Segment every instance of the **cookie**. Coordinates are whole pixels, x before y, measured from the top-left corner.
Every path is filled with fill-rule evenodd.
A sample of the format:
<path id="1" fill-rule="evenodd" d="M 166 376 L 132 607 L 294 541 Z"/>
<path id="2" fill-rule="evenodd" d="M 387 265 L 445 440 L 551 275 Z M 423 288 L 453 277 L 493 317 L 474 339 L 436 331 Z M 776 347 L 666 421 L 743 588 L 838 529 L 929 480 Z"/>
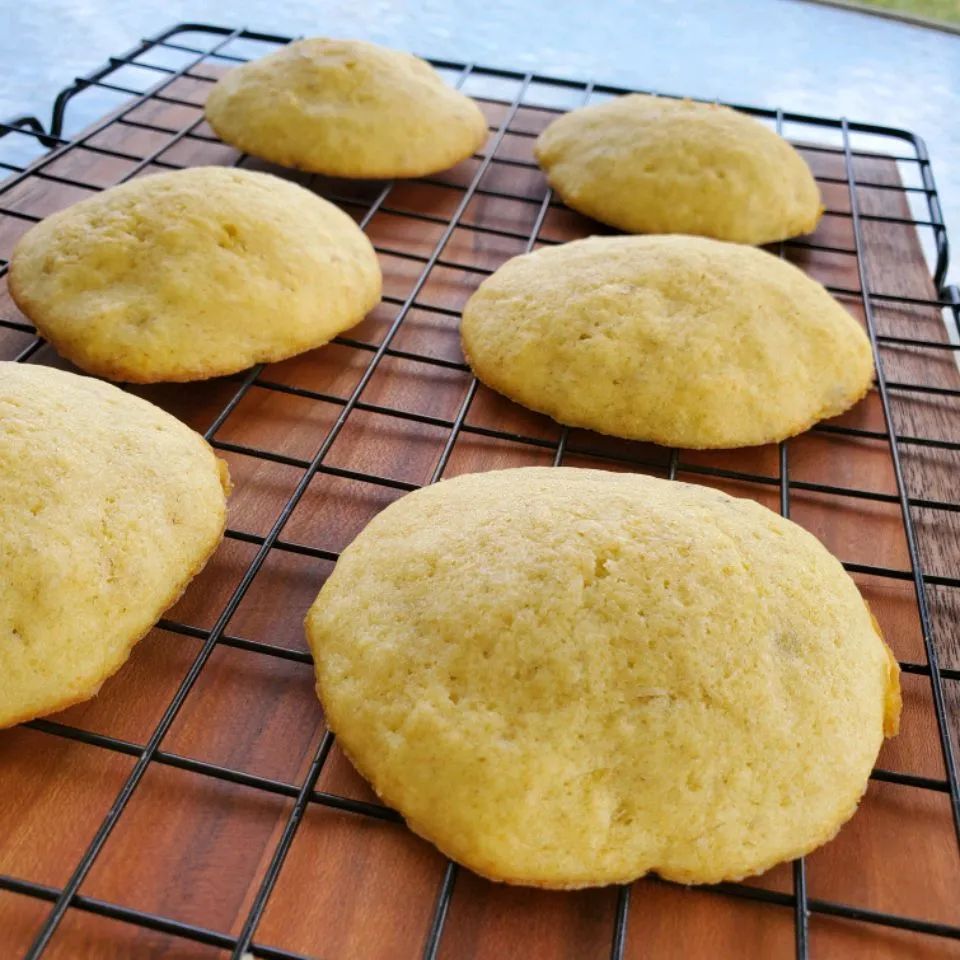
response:
<path id="1" fill-rule="evenodd" d="M 685 233 L 750 244 L 763 244 L 813 231 L 823 211 L 819 191 L 807 164 L 788 142 L 749 116 L 719 105 L 635 94 L 575 110 L 558 118 L 538 138 L 534 152 L 550 183 L 568 206 L 595 219 L 631 233 Z"/>
<path id="2" fill-rule="evenodd" d="M 464 353 L 477 377 L 495 390 L 562 423 L 621 437 L 689 448 L 741 447 L 783 440 L 849 408 L 870 390 L 874 369 L 869 339 L 856 321 L 821 286 L 787 261 L 752 247 L 687 236 L 619 237 L 585 239 L 513 258 L 483 282 L 464 307 L 461 333 Z"/>
<path id="3" fill-rule="evenodd" d="M 456 478 L 405 496 L 378 515 L 346 550 L 307 616 L 306 627 L 327 722 L 357 768 L 417 832 L 466 867 L 494 880 L 556 888 L 626 883 L 650 871 L 683 883 L 710 883 L 744 877 L 808 852 L 828 840 L 855 811 L 885 735 L 896 732 L 900 706 L 898 669 L 853 581 L 817 540 L 796 525 L 756 504 L 707 488 L 634 475 L 565 468 L 522 468 Z"/>
<path id="4" fill-rule="evenodd" d="M 40 716 L 95 696 L 103 682 L 123 665 L 133 646 L 173 603 L 217 547 L 224 531 L 229 480 L 226 467 L 198 434 L 160 409 L 107 383 L 42 366 L 1 362 L 0 375 L 0 570 L 0 728 Z"/>
<path id="5" fill-rule="evenodd" d="M 315 194 L 291 182 L 263 173 L 220 167 L 202 167 L 134 179 L 52 215 L 24 234 L 15 248 L 9 274 L 9 289 L 16 303 L 60 353 L 86 371 L 115 380 L 141 382 L 198 380 L 233 373 L 257 363 L 276 361 L 325 344 L 337 334 L 361 321 L 380 300 L 381 274 L 371 243 L 348 215 Z"/>
<path id="6" fill-rule="evenodd" d="M 444 170 L 473 155 L 484 143 L 489 132 L 483 114 L 473 100 L 449 86 L 428 63 L 410 54 L 359 41 L 313 38 L 294 42 L 272 54 L 229 71 L 212 87 L 204 109 L 210 126 L 225 141 L 246 152 L 278 164 L 337 177 L 362 178 L 416 177 Z"/>

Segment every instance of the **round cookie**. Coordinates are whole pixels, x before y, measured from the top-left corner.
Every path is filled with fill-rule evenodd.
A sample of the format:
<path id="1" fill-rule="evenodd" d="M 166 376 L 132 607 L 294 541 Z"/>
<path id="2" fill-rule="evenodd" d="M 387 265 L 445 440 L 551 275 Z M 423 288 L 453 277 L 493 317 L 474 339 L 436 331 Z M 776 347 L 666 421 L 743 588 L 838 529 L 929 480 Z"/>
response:
<path id="1" fill-rule="evenodd" d="M 226 467 L 197 433 L 154 405 L 100 381 L 41 366 L 1 362 L 0 375 L 0 570 L 0 728 L 46 714 L 94 696 L 103 682 L 124 664 L 133 646 L 174 602 L 220 543 L 226 519 L 225 495 L 230 486 Z"/>
<path id="2" fill-rule="evenodd" d="M 752 501 L 732 498 L 715 490 L 642 476 L 563 468 L 524 468 L 456 478 L 405 496 L 377 516 L 343 554 L 306 619 L 326 720 L 357 768 L 416 831 L 463 865 L 491 879 L 560 889 L 628 882 L 650 871 L 684 883 L 709 883 L 751 875 L 809 851 L 830 839 L 856 809 L 883 739 L 897 730 L 900 705 L 898 670 L 851 578 L 813 536 Z"/>
<path id="3" fill-rule="evenodd" d="M 9 274 L 9 289 L 16 303 L 60 353 L 85 370 L 110 379 L 141 382 L 198 380 L 236 372 L 257 363 L 279 360 L 324 344 L 361 320 L 380 300 L 381 274 L 373 247 L 351 218 L 330 203 L 294 183 L 262 173 L 223 167 L 201 167 L 134 179 L 52 215 L 24 234 L 15 248 Z"/>
<path id="4" fill-rule="evenodd" d="M 272 54 L 229 71 L 212 87 L 204 109 L 209 124 L 223 140 L 246 152 L 283 165 L 332 176 L 356 178 L 416 177 L 444 170 L 470 156 L 485 143 L 488 133 L 485 117 L 473 100 L 450 87 L 428 63 L 410 54 L 359 41 L 314 38 L 297 41 Z"/>
<path id="5" fill-rule="evenodd" d="M 751 117 L 723 106 L 635 94 L 572 111 L 558 118 L 538 138 L 534 152 L 551 185 L 567 205 L 584 214 L 628 232 L 696 234 L 749 244 L 763 244 L 813 231 L 823 211 L 819 191 L 806 163 L 789 143 Z"/>
<path id="6" fill-rule="evenodd" d="M 482 283 L 463 309 L 462 332 L 463 352 L 478 378 L 497 391 L 560 422 L 617 436 L 688 448 L 730 448 L 780 441 L 851 407 L 870 389 L 874 370 L 870 342 L 858 323 L 814 280 L 776 256 L 751 247 L 686 236 L 618 237 L 584 239 L 511 259 Z"/>

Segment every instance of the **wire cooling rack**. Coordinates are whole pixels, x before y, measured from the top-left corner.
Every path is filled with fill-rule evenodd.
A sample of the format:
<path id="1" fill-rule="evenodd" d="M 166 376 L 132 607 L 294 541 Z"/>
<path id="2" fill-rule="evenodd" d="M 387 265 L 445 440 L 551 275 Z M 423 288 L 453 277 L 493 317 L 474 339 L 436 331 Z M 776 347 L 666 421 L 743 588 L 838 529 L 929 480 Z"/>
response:
<path id="1" fill-rule="evenodd" d="M 0 735 L 0 771 L 4 792 L 16 794 L 19 766 L 7 762 L 3 738 L 31 736 L 29 754 L 90 748 L 95 772 L 111 755 L 128 758 L 119 777 L 102 776 L 108 801 L 83 836 L 48 857 L 67 861 L 56 884 L 28 873 L 40 855 L 22 853 L 16 819 L 0 835 L 0 892 L 29 914 L 20 941 L 3 942 L 16 923 L 0 922 L 2 956 L 166 956 L 186 943 L 213 956 L 284 958 L 351 956 L 677 956 L 689 925 L 711 923 L 707 956 L 959 956 L 960 917 L 950 916 L 960 870 L 960 801 L 955 754 L 957 658 L 951 628 L 958 544 L 949 473 L 960 446 L 956 400 L 957 290 L 942 286 L 948 263 L 947 239 L 930 164 L 922 141 L 908 132 L 863 123 L 736 105 L 800 144 L 821 185 L 829 210 L 817 234 L 775 247 L 823 281 L 867 326 L 878 362 L 877 390 L 859 414 L 822 424 L 801 438 L 760 450 L 700 454 L 616 441 L 557 426 L 490 394 L 471 377 L 455 345 L 459 308 L 473 287 L 507 257 L 601 229 L 557 204 L 532 160 L 531 140 L 557 112 L 627 91 L 617 87 L 446 61 L 432 61 L 450 80 L 480 100 L 492 127 L 487 148 L 449 173 L 412 182 L 349 183 L 279 171 L 225 148 L 202 122 L 202 99 L 219 70 L 287 43 L 290 38 L 202 24 L 181 24 L 143 42 L 59 94 L 48 126 L 29 116 L 0 125 L 0 267 L 2 277 L 16 236 L 54 209 L 139 174 L 207 162 L 244 164 L 293 176 L 352 213 L 373 239 L 384 264 L 387 294 L 372 318 L 304 363 L 294 360 L 207 384 L 144 392 L 197 426 L 239 475 L 225 549 L 243 550 L 228 585 L 205 574 L 159 626 L 167 645 L 190 642 L 170 694 L 138 737 L 74 711 Z M 714 886 L 696 894 L 651 878 L 609 892 L 537 895 L 483 883 L 438 858 L 419 895 L 427 904 L 407 931 L 398 912 L 375 948 L 361 946 L 363 929 L 412 883 L 398 866 L 373 901 L 363 891 L 380 867 L 363 859 L 361 840 L 347 838 L 339 859 L 361 861 L 353 875 L 333 855 L 298 851 L 312 810 L 345 811 L 351 824 L 403 822 L 344 774 L 332 735 L 318 725 L 309 750 L 281 778 L 244 755 L 231 765 L 177 749 L 179 728 L 204 694 L 206 678 L 245 653 L 300 670 L 299 687 L 308 689 L 309 653 L 277 627 L 285 567 L 270 573 L 277 556 L 309 564 L 313 594 L 343 544 L 323 546 L 325 523 L 345 542 L 372 513 L 403 492 L 466 470 L 544 461 L 634 470 L 720 486 L 760 500 L 807 525 L 836 551 L 884 618 L 883 598 L 895 597 L 886 620 L 915 638 L 890 637 L 904 673 L 905 691 L 920 705 L 903 720 L 910 746 L 874 772 L 871 788 L 905 791 L 939 818 L 939 832 L 914 834 L 909 803 L 891 836 L 868 824 L 870 796 L 821 869 L 799 860 L 770 879 Z M 283 804 L 226 920 L 208 923 L 208 906 L 228 877 L 171 876 L 176 889 L 207 885 L 185 901 L 135 893 L 162 858 L 139 859 L 152 825 L 141 826 L 132 847 L 116 838 L 145 814 L 146 782 L 164 767 Z M 339 894 L 367 905 L 358 915 L 343 907 L 329 922 L 310 914 L 313 931 L 291 933 L 312 894 L 284 882 L 289 870 L 321 888 L 349 875 L 357 885 Z M 4 293 L 0 303 L 0 356 L 22 362 L 58 362 Z M 246 512 L 245 484 L 264 482 L 260 469 L 283 473 L 268 519 Z M 890 863 L 865 864 L 841 842 L 869 833 Z M 76 941 L 68 931 L 77 916 L 114 922 Z M 242 713 L 224 726 L 226 739 L 254 743 Z M 100 695 L 132 709 L 121 686 L 131 664 Z M 111 858 L 119 885 L 94 884 L 99 864 Z M 162 940 L 121 940 L 137 949 L 110 945 L 120 927 Z M 918 880 L 897 884 L 897 864 L 921 863 Z M 148 807 L 160 824 L 176 798 Z M 277 903 L 293 901 L 282 922 L 269 922 Z M 225 802 L 209 831 L 237 813 Z M 872 871 L 879 892 L 852 879 Z M 570 926 L 561 918 L 572 912 L 591 919 Z M 498 928 L 500 939 L 483 939 L 482 929 Z M 348 487 L 365 506 L 342 499 Z M 74 114 L 82 132 L 65 132 Z M 496 927 L 511 910 L 514 927 Z"/>

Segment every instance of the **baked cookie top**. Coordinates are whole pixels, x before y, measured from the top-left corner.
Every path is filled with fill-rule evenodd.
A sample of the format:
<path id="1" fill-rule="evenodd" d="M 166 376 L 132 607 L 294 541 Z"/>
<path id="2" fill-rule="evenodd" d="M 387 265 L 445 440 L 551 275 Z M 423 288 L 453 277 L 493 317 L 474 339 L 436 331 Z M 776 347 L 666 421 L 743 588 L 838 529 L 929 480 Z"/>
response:
<path id="1" fill-rule="evenodd" d="M 221 167 L 200 167 L 134 179 L 64 209 L 29 230 L 16 245 L 9 273 L 10 292 L 19 307 L 63 355 L 88 372 L 112 379 L 139 382 L 198 380 L 235 372 L 257 363 L 282 359 L 324 344 L 340 332 L 358 323 L 380 299 L 381 273 L 371 243 L 346 213 L 299 185 L 264 173 Z"/>
<path id="2" fill-rule="evenodd" d="M 226 520 L 227 468 L 198 434 L 159 408 L 104 382 L 37 365 L 0 362 L 0 586 L 0 728 L 49 713 L 94 696 L 102 683 L 126 661 L 132 647 L 177 598 L 219 544 Z"/>
<path id="3" fill-rule="evenodd" d="M 850 407 L 870 389 L 874 372 L 870 341 L 858 323 L 821 286 L 790 263 L 752 247 L 687 236 L 619 237 L 584 239 L 513 258 L 483 282 L 464 307 L 461 333 L 464 352 L 477 377 L 494 389 L 561 422 L 607 434 L 689 448 L 741 447 L 782 440 Z"/>
<path id="4" fill-rule="evenodd" d="M 816 227 L 823 210 L 817 186 L 805 161 L 787 141 L 749 116 L 723 106 L 636 94 L 571 111 L 555 120 L 537 139 L 535 154 L 550 183 L 567 205 L 586 215 L 628 232 L 694 234 L 750 244 L 762 244 L 810 232 Z"/>
<path id="5" fill-rule="evenodd" d="M 741 878 L 807 852 L 831 838 L 856 809 L 885 733 L 896 732 L 900 704 L 897 667 L 856 587 L 841 565 L 808 532 L 751 501 L 735 499 L 715 490 L 643 476 L 566 468 L 522 468 L 454 478 L 403 497 L 378 515 L 345 551 L 307 616 L 306 632 L 316 663 L 319 696 L 340 745 L 385 802 L 396 808 L 414 830 L 470 869 L 496 880 L 562 889 L 627 882 L 649 871 L 686 884 Z"/>
<path id="6" fill-rule="evenodd" d="M 213 86 L 206 103 L 206 119 L 221 138 L 246 152 L 283 165 L 339 177 L 366 178 L 415 177 L 447 169 L 474 153 L 487 140 L 487 123 L 475 101 L 447 85 L 434 67 L 413 55 L 367 42 L 313 38 L 294 42 L 278 51 L 229 71 Z"/>

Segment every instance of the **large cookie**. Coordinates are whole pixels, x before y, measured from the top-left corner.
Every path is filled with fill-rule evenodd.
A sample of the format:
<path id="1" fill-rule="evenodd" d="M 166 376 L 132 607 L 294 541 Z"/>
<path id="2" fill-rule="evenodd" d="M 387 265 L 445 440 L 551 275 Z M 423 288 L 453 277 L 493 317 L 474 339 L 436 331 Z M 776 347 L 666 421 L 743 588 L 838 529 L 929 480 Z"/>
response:
<path id="1" fill-rule="evenodd" d="M 0 362 L 0 714 L 0 728 L 49 713 L 96 695 L 103 681 L 123 665 L 133 646 L 174 602 L 220 543 L 226 517 L 225 494 L 230 487 L 226 467 L 198 434 L 160 409 L 109 384 L 46 367 Z"/>
<path id="2" fill-rule="evenodd" d="M 137 382 L 198 380 L 232 373 L 260 362 L 279 360 L 325 344 L 340 332 L 360 322 L 380 300 L 381 274 L 371 243 L 348 215 L 308 190 L 272 175 L 223 167 L 202 167 L 134 179 L 54 214 L 27 232 L 15 247 L 9 278 L 10 291 L 17 304 L 63 355 L 88 372 L 112 379 Z"/>
<path id="3" fill-rule="evenodd" d="M 428 63 L 410 54 L 359 41 L 313 38 L 295 42 L 272 54 L 227 72 L 210 91 L 205 110 L 208 122 L 222 139 L 249 153 L 283 165 L 338 177 L 365 178 L 415 177 L 444 170 L 469 157 L 485 143 L 488 131 L 482 112 L 470 98 L 450 87 Z"/>
<path id="4" fill-rule="evenodd" d="M 462 330 L 463 351 L 478 378 L 498 391 L 563 423 L 622 437 L 688 448 L 739 447 L 783 440 L 849 408 L 869 391 L 874 372 L 870 342 L 860 325 L 819 284 L 779 257 L 751 247 L 686 236 L 588 238 L 511 259 L 482 283 L 464 308 Z"/>
<path id="5" fill-rule="evenodd" d="M 711 489 L 641 476 L 572 469 L 524 468 L 447 480 L 404 497 L 377 516 L 343 554 L 306 619 L 327 721 L 358 769 L 415 830 L 465 866 L 492 879 L 562 889 L 629 881 L 649 871 L 688 884 L 744 877 L 808 852 L 831 838 L 857 807 L 884 736 L 896 731 L 900 707 L 898 669 L 857 589 L 838 561 L 803 529 L 758 505 Z"/>
<path id="6" fill-rule="evenodd" d="M 638 94 L 575 110 L 555 120 L 539 137 L 534 151 L 551 184 L 566 204 L 582 213 L 631 233 L 693 233 L 742 243 L 762 244 L 813 231 L 823 210 L 818 189 L 806 163 L 789 143 L 749 116 L 721 106 Z"/>

